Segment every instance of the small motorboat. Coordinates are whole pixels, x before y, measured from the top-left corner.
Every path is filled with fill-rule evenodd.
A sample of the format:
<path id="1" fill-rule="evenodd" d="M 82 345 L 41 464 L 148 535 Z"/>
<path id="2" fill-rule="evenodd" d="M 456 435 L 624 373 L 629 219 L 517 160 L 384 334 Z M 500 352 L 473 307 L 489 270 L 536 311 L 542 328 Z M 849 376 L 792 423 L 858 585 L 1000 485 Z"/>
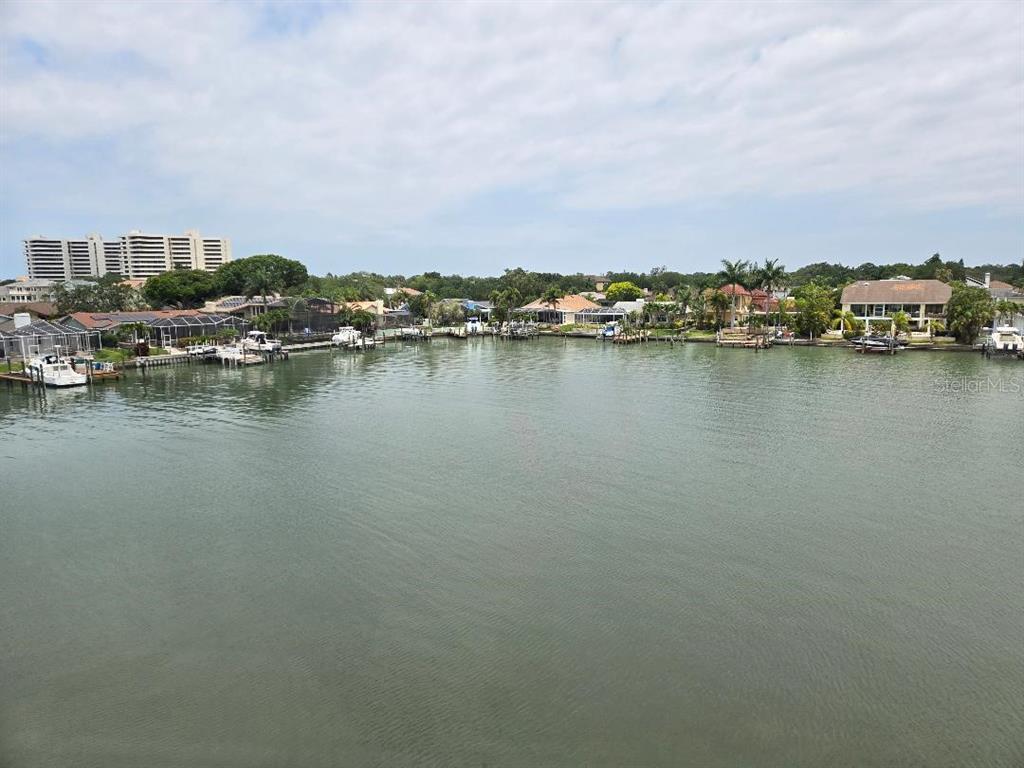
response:
<path id="1" fill-rule="evenodd" d="M 905 348 L 906 343 L 895 337 L 886 335 L 888 336 L 862 336 L 856 337 L 850 340 L 852 346 L 862 352 L 870 351 L 891 352 Z"/>
<path id="2" fill-rule="evenodd" d="M 465 331 L 466 335 L 479 335 L 483 334 L 484 330 L 483 324 L 481 322 L 479 317 L 474 316 L 468 318 L 465 322 Z"/>
<path id="3" fill-rule="evenodd" d="M 196 357 L 203 357 L 215 355 L 217 351 L 217 346 L 210 344 L 194 344 L 186 346 L 185 350 L 188 355 Z"/>
<path id="4" fill-rule="evenodd" d="M 613 338 L 619 334 L 619 324 L 616 322 L 612 322 L 605 325 L 600 332 L 601 338 Z"/>
<path id="5" fill-rule="evenodd" d="M 336 346 L 350 346 L 358 342 L 362 337 L 361 332 L 350 326 L 345 326 L 338 329 L 337 333 L 334 334 L 331 339 L 332 344 Z"/>
<path id="6" fill-rule="evenodd" d="M 63 357 L 58 352 L 42 355 L 31 359 L 25 368 L 34 379 L 42 381 L 45 386 L 52 387 L 67 387 L 87 385 L 88 381 L 87 375 L 77 371 L 69 358 Z"/>
<path id="7" fill-rule="evenodd" d="M 242 343 L 243 348 L 247 351 L 262 352 L 275 352 L 280 351 L 282 347 L 282 343 L 278 340 L 269 337 L 266 332 L 257 330 L 249 331 Z"/>

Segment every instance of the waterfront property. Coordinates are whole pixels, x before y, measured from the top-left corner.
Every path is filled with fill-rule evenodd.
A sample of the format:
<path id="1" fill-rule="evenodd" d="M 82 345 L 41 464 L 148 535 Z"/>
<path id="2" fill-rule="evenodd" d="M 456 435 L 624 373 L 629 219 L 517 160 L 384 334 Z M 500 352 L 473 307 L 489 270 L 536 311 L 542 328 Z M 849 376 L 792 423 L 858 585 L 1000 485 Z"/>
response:
<path id="1" fill-rule="evenodd" d="M 892 316 L 902 311 L 908 316 L 912 328 L 919 330 L 928 330 L 933 320 L 944 320 L 947 306 L 952 294 L 952 289 L 948 284 L 932 279 L 915 280 L 898 278 L 885 280 L 859 281 L 847 286 L 842 293 L 841 303 L 843 312 L 850 312 L 869 329 L 871 323 L 879 323 L 888 328 Z"/>
<path id="2" fill-rule="evenodd" d="M 228 295 L 207 301 L 201 311 L 213 314 L 229 314 L 246 319 L 251 319 L 270 310 L 285 308 L 287 305 L 284 299 L 277 293 L 272 293 L 265 296 L 258 296 Z"/>
<path id="3" fill-rule="evenodd" d="M 233 315 L 221 315 L 195 310 L 151 310 L 140 311 L 104 313 L 75 312 L 63 319 L 64 324 L 74 329 L 107 333 L 116 333 L 126 326 L 141 324 L 151 329 L 155 338 L 163 346 L 171 345 L 182 339 L 216 335 L 227 328 L 237 333 L 248 325 L 248 321 Z"/>
<path id="4" fill-rule="evenodd" d="M 540 322 L 555 324 L 565 324 L 577 322 L 577 315 L 599 309 L 599 305 L 580 294 L 569 294 L 558 299 L 552 303 L 539 299 L 519 308 L 517 312 L 524 314 L 534 314 Z"/>
<path id="5" fill-rule="evenodd" d="M 52 352 L 58 347 L 64 352 L 92 351 L 101 348 L 100 333 L 63 323 L 40 320 L 28 322 L 26 317 L 25 322 L 13 328 L 0 330 L 0 359 L 9 361 L 15 358 L 25 360 L 38 354 Z"/>

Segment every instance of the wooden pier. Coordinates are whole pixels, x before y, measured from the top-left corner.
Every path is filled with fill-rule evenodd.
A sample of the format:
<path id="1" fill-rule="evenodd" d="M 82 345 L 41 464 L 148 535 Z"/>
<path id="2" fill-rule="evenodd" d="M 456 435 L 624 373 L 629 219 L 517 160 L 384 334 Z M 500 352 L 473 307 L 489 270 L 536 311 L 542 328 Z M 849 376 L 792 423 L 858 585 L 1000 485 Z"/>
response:
<path id="1" fill-rule="evenodd" d="M 720 347 L 726 347 L 747 348 L 756 350 L 765 349 L 771 346 L 771 341 L 766 335 L 752 333 L 746 329 L 723 329 L 719 330 L 716 339 L 716 345 Z"/>

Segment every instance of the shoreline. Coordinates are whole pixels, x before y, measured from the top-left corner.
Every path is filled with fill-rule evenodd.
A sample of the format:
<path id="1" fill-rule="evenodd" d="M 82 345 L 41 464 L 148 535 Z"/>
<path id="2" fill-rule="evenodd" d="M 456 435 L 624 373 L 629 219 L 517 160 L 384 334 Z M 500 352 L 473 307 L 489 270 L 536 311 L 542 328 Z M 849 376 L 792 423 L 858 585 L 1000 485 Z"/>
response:
<path id="1" fill-rule="evenodd" d="M 899 349 L 899 352 L 912 351 L 943 352 L 955 352 L 959 353 L 972 352 L 981 354 L 981 350 L 973 346 L 954 343 L 941 345 L 931 344 L 908 345 Z M 828 342 L 812 341 L 805 339 L 800 339 L 790 342 L 783 342 L 773 343 L 770 348 L 804 347 L 809 348 L 829 348 L 849 350 L 856 350 L 855 346 L 847 342 Z M 685 338 L 673 336 L 653 336 L 646 339 L 641 343 L 657 342 L 661 343 L 704 344 L 717 344 L 715 337 Z M 601 339 L 595 334 L 580 332 L 559 333 L 547 332 L 538 332 L 538 338 L 567 338 L 584 339 L 593 341 Z"/>

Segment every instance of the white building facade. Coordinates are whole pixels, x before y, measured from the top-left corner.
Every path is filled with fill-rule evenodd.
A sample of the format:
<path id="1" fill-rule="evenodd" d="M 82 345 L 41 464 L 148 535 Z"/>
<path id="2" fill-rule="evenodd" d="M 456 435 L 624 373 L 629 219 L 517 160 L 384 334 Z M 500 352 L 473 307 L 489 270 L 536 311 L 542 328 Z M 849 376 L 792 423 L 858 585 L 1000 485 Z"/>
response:
<path id="1" fill-rule="evenodd" d="M 86 277 L 101 277 L 107 274 L 116 274 L 133 279 L 143 279 L 179 268 L 212 271 L 231 260 L 231 248 L 229 239 L 202 237 L 197 230 L 188 230 L 182 235 L 151 234 L 132 231 L 115 240 L 105 240 L 99 235 L 90 235 L 81 239 L 56 239 L 39 236 L 30 237 L 23 241 L 24 251 L 29 277 L 48 280 L 64 280 Z"/>

